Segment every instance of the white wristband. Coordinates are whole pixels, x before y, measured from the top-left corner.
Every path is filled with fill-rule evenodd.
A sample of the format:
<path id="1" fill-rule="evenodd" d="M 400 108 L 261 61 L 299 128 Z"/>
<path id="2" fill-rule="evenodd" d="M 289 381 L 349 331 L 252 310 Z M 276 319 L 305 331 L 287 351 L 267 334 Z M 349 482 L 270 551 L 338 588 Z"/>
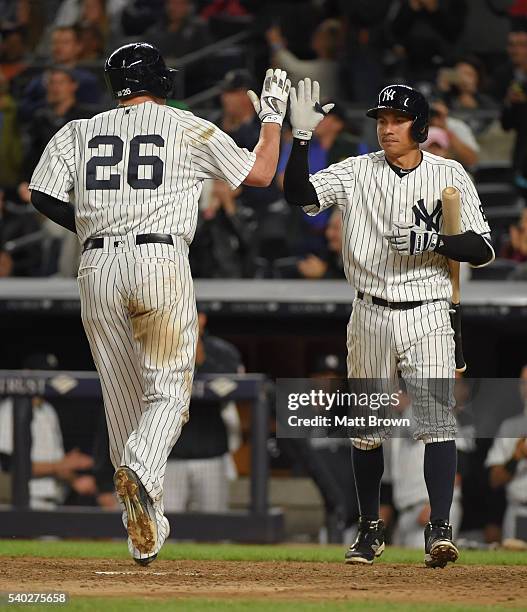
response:
<path id="1" fill-rule="evenodd" d="M 283 117 L 281 115 L 277 114 L 269 114 L 271 115 L 267 115 L 262 119 L 262 123 L 276 123 L 280 125 L 281 126 L 283 121 Z"/>
<path id="2" fill-rule="evenodd" d="M 312 137 L 312 132 L 310 131 L 293 128 L 292 131 L 293 137 L 302 140 L 310 140 Z"/>

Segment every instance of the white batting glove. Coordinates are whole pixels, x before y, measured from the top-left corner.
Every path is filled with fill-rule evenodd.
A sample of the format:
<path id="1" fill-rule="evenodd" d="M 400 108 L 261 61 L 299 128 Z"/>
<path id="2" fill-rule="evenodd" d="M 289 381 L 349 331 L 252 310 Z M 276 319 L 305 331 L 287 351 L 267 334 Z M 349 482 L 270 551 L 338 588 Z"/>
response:
<path id="1" fill-rule="evenodd" d="M 254 91 L 250 90 L 247 93 L 262 123 L 276 123 L 282 125 L 286 112 L 289 93 L 291 84 L 285 71 L 278 69 L 268 69 L 264 81 L 260 98 Z"/>
<path id="2" fill-rule="evenodd" d="M 417 255 L 429 251 L 434 251 L 438 244 L 439 234 L 435 232 L 423 229 L 418 226 L 411 223 L 403 223 L 395 222 L 391 232 L 383 234 L 388 241 L 391 249 L 396 252 L 402 255 Z"/>
<path id="3" fill-rule="evenodd" d="M 293 136 L 302 140 L 310 140 L 314 130 L 323 118 L 335 105 L 331 102 L 322 107 L 320 104 L 320 87 L 318 81 L 311 82 L 311 79 L 306 78 L 299 81 L 296 89 L 291 88 L 290 107 L 290 119 L 293 130 Z"/>

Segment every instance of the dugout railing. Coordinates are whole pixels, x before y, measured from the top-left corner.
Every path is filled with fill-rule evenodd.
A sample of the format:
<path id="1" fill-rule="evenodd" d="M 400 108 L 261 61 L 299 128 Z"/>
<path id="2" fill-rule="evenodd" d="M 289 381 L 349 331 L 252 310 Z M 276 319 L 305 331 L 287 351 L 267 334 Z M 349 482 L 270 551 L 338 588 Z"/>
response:
<path id="1" fill-rule="evenodd" d="M 0 506 L 0 538 L 31 538 L 45 536 L 76 538 L 122 538 L 124 535 L 120 512 L 112 512 L 90 507 L 59 507 L 53 510 L 33 510 L 29 508 L 29 481 L 31 474 L 31 442 L 32 396 L 44 397 L 52 402 L 54 398 L 89 398 L 101 400 L 101 388 L 98 376 L 95 372 L 0 370 L 0 397 L 12 397 L 14 401 L 12 486 L 12 505 Z M 171 539 L 202 541 L 227 540 L 243 542 L 260 542 L 269 543 L 282 541 L 284 533 L 284 518 L 281 510 L 269 507 L 268 494 L 269 462 L 267 447 L 270 415 L 269 398 L 269 382 L 263 374 L 217 375 L 198 375 L 193 382 L 192 402 L 203 400 L 248 401 L 251 407 L 251 423 L 250 442 L 251 446 L 250 503 L 247 511 L 231 511 L 219 514 L 201 513 L 167 513 L 171 526 Z"/>

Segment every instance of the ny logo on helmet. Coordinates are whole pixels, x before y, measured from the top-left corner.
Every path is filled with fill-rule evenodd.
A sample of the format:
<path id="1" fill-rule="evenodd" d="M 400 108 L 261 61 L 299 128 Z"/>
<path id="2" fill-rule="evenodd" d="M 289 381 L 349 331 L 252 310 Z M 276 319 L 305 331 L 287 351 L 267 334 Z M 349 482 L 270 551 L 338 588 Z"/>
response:
<path id="1" fill-rule="evenodd" d="M 383 92 L 383 101 L 393 101 L 396 91 L 393 89 L 388 89 Z"/>

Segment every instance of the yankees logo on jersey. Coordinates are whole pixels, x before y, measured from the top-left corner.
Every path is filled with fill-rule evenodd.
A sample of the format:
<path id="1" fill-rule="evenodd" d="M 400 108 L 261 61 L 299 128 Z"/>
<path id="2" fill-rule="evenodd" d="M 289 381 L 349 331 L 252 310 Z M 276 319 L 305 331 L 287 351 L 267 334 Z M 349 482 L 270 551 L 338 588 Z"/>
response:
<path id="1" fill-rule="evenodd" d="M 459 163 L 424 152 L 421 164 L 415 169 L 401 176 L 394 172 L 386 161 L 384 152 L 380 151 L 356 157 L 349 158 L 311 176 L 310 180 L 316 190 L 320 206 L 305 206 L 304 210 L 312 216 L 334 204 L 342 208 L 343 218 L 343 255 L 346 277 L 357 290 L 376 297 L 395 302 L 447 298 L 452 294 L 448 266 L 445 258 L 433 252 L 426 253 L 414 258 L 401 256 L 391 251 L 383 236 L 395 222 L 412 223 L 437 231 L 442 229 L 441 190 L 450 185 L 457 187 L 461 194 L 461 232 L 472 230 L 485 236 L 489 235 L 490 229 L 483 214 L 478 194 L 472 182 Z"/>
<path id="2" fill-rule="evenodd" d="M 440 227 L 440 223 L 442 215 L 442 205 L 441 200 L 437 200 L 437 205 L 431 213 L 428 213 L 424 200 L 420 199 L 412 208 L 414 212 L 414 221 L 415 225 L 424 227 L 428 230 L 433 230 L 439 233 Z"/>

